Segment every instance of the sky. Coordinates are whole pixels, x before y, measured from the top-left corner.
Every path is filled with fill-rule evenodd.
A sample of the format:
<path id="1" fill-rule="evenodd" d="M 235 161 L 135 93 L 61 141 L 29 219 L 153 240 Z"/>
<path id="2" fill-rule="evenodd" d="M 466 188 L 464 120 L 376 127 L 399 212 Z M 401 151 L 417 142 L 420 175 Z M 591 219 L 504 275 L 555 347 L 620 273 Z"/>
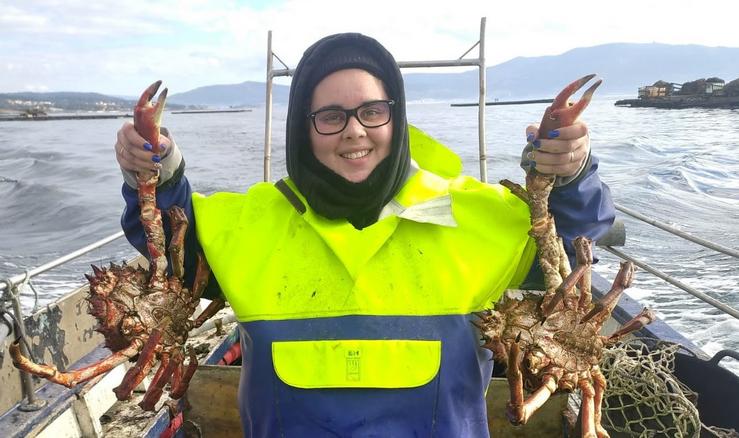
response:
<path id="1" fill-rule="evenodd" d="M 289 67 L 295 68 L 303 51 L 323 35 L 349 31 L 360 32 L 378 39 L 399 61 L 456 59 L 479 40 L 480 17 L 486 17 L 486 62 L 489 67 L 519 56 L 529 57 L 561 54 L 573 48 L 618 42 L 684 44 L 739 47 L 739 27 L 736 23 L 739 7 L 737 0 L 699 1 L 649 0 L 585 1 L 414 0 L 170 0 L 82 0 L 0 0 L 0 92 L 35 91 L 82 91 L 134 97 L 153 81 L 161 78 L 173 94 L 202 86 L 266 80 L 267 33 L 271 29 L 273 50 Z M 290 83 L 288 78 L 279 78 L 277 83 Z"/>

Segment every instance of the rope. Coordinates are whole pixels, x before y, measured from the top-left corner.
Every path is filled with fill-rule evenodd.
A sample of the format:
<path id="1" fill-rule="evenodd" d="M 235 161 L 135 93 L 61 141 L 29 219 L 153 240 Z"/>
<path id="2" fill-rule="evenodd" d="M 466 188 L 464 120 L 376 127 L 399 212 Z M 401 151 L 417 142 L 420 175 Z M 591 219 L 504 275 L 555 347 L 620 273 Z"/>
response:
<path id="1" fill-rule="evenodd" d="M 0 294 L 0 304 L 4 304 L 4 303 L 12 301 L 13 297 L 14 297 L 13 292 L 13 282 L 9 279 L 0 279 L 0 284 L 3 284 L 5 287 L 1 296 Z"/>
<path id="2" fill-rule="evenodd" d="M 0 314 L 5 315 L 11 318 L 15 326 L 12 331 L 16 334 L 15 342 L 21 342 L 24 344 L 27 353 L 32 362 L 37 362 L 33 354 L 31 347 L 26 338 L 20 335 L 20 322 L 12 312 L 10 312 L 3 308 L 0 308 Z"/>
<path id="3" fill-rule="evenodd" d="M 26 274 L 23 281 L 18 285 L 13 285 L 13 282 L 9 279 L 0 279 L 0 283 L 4 283 L 6 287 L 0 301 L 0 315 L 6 315 L 14 322 L 13 332 L 16 336 L 15 342 L 23 342 L 30 359 L 35 362 L 36 361 L 29 343 L 25 337 L 21 336 L 21 331 L 20 329 L 22 322 L 18 320 L 14 312 L 8 311 L 5 305 L 5 303 L 20 299 L 20 294 L 18 286 L 26 283 L 30 284 L 30 270 L 25 270 Z M 36 303 L 38 299 L 35 289 L 32 289 L 36 295 Z"/>
<path id="4" fill-rule="evenodd" d="M 639 338 L 627 341 L 617 343 L 612 347 L 605 350 L 601 365 L 603 373 L 608 383 L 603 402 L 603 424 L 607 429 L 630 437 L 649 438 L 657 436 L 682 437 L 698 437 L 702 430 L 716 437 L 738 437 L 736 431 L 707 426 L 701 423 L 696 403 L 698 395 L 677 379 L 674 374 L 675 353 L 682 348 L 678 343 L 660 342 L 650 349 Z"/>
<path id="5" fill-rule="evenodd" d="M 16 286 L 18 290 L 18 295 L 20 295 L 21 288 L 26 287 L 30 288 L 33 293 L 34 297 L 34 305 L 31 314 L 36 313 L 39 308 L 39 296 L 37 291 L 31 282 L 31 274 L 30 270 L 26 269 L 25 274 L 23 280 Z"/>

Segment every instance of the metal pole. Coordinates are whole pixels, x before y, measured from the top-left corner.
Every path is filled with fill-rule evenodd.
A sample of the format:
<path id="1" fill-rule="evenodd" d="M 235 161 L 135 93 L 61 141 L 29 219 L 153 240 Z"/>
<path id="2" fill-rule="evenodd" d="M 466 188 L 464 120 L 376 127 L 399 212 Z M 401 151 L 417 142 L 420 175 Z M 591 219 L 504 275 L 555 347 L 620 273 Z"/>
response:
<path id="1" fill-rule="evenodd" d="M 272 45 L 272 32 L 270 29 L 268 32 L 267 64 L 266 87 L 265 125 L 264 168 L 264 181 L 267 182 L 271 179 L 270 169 L 271 165 L 271 130 L 272 108 L 272 86 L 273 74 L 272 70 L 273 66 Z"/>
<path id="2" fill-rule="evenodd" d="M 681 282 L 643 262 L 639 261 L 616 249 L 609 246 L 602 247 L 615 255 L 625 260 L 629 260 L 639 267 L 647 271 L 673 285 L 687 292 L 703 301 L 728 314 L 739 320 L 739 311 L 691 287 Z"/>
<path id="3" fill-rule="evenodd" d="M 30 270 L 26 273 L 21 274 L 11 277 L 5 282 L 0 282 L 0 293 L 8 288 L 12 289 L 16 285 L 26 280 L 26 277 L 31 278 L 39 274 L 47 271 L 55 267 L 63 264 L 86 253 L 105 245 L 110 242 L 124 236 L 123 230 L 118 232 L 98 241 L 77 250 L 62 257 Z"/>
<path id="4" fill-rule="evenodd" d="M 482 182 L 487 182 L 487 163 L 485 137 L 485 109 L 486 87 L 485 47 L 485 35 L 486 17 L 482 17 L 480 24 L 479 57 L 479 96 L 478 119 L 479 152 L 480 166 L 480 178 Z"/>
<path id="5" fill-rule="evenodd" d="M 739 258 L 739 251 L 729 248 L 695 236 L 648 217 L 628 208 L 617 204 L 616 208 L 620 211 L 640 220 L 685 239 L 722 253 L 738 258 Z"/>
<path id="6" fill-rule="evenodd" d="M 46 405 L 46 401 L 41 399 L 36 399 L 30 374 L 23 370 L 19 370 L 21 378 L 22 390 L 26 401 L 19 404 L 19 410 L 29 412 L 36 411 L 42 408 Z M 7 294 L 11 297 L 12 305 L 16 320 L 18 321 L 17 334 L 21 339 L 27 339 L 26 334 L 24 320 L 20 303 L 19 294 L 17 290 L 17 286 L 11 286 L 10 283 L 6 283 L 8 290 Z M 28 358 L 30 352 L 27 350 L 25 342 L 19 342 L 20 352 Z"/>

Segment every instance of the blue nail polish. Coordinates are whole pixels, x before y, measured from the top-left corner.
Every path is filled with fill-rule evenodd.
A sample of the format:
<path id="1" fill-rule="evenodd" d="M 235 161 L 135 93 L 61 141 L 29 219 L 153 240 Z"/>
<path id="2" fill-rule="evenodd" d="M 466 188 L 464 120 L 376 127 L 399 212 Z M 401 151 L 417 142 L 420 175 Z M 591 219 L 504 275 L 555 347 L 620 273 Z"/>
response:
<path id="1" fill-rule="evenodd" d="M 558 130 L 550 130 L 548 133 L 549 138 L 555 138 L 559 137 L 560 134 Z"/>
<path id="2" fill-rule="evenodd" d="M 148 143 L 144 143 L 143 148 L 147 151 L 152 151 L 152 146 L 151 144 L 147 142 Z"/>
<path id="3" fill-rule="evenodd" d="M 541 147 L 541 143 L 539 139 L 535 140 L 534 139 L 533 144 L 532 142 L 534 148 L 537 149 Z"/>
<path id="4" fill-rule="evenodd" d="M 533 133 L 529 133 L 527 136 L 527 142 L 532 142 L 534 138 L 534 134 Z"/>
<path id="5" fill-rule="evenodd" d="M 159 155 L 153 155 L 152 157 L 152 161 L 156 163 L 158 163 L 162 160 L 161 159 Z"/>

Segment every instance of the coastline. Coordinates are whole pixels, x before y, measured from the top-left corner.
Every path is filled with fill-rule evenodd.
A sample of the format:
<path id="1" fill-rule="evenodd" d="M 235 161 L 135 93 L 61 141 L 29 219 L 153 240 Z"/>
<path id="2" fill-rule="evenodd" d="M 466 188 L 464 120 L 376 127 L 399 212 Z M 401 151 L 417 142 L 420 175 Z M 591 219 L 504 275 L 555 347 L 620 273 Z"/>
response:
<path id="1" fill-rule="evenodd" d="M 62 120 L 80 120 L 103 119 L 129 118 L 134 117 L 130 114 L 68 114 L 64 115 L 50 115 L 26 116 L 0 117 L 0 121 L 39 121 Z"/>
<path id="2" fill-rule="evenodd" d="M 735 96 L 729 97 L 725 97 L 683 96 L 674 96 L 640 99 L 624 99 L 616 101 L 614 105 L 624 107 L 647 107 L 669 109 L 700 108 L 715 108 L 734 109 L 739 108 L 739 97 Z"/>

